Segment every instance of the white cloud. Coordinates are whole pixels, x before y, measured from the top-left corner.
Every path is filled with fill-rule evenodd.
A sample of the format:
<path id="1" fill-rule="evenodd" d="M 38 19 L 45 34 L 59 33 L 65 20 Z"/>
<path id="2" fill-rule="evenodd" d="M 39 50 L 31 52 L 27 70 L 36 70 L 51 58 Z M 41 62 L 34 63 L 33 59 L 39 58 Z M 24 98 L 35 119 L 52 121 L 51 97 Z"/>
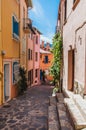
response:
<path id="1" fill-rule="evenodd" d="M 45 30 L 44 34 L 46 35 L 41 35 L 41 40 L 44 40 L 46 42 L 52 43 L 52 39 L 54 34 L 51 32 L 53 32 L 52 29 L 52 25 L 50 23 L 49 19 L 46 17 L 44 9 L 42 7 L 42 5 L 41 5 L 39 0 L 32 0 L 34 1 L 34 5 L 32 9 L 31 8 L 31 12 L 35 15 L 33 15 L 33 26 L 34 24 L 37 28 L 38 25 L 42 25 L 41 26 L 43 25 L 44 29 L 43 32 Z"/>
<path id="2" fill-rule="evenodd" d="M 35 14 L 36 17 L 39 18 L 39 19 L 44 17 L 44 12 L 42 7 L 38 1 L 36 0 L 37 1 L 34 0 L 34 5 L 31 11 Z"/>
<path id="3" fill-rule="evenodd" d="M 46 42 L 52 43 L 52 39 L 43 35 L 41 35 L 41 40 L 42 40 Z"/>

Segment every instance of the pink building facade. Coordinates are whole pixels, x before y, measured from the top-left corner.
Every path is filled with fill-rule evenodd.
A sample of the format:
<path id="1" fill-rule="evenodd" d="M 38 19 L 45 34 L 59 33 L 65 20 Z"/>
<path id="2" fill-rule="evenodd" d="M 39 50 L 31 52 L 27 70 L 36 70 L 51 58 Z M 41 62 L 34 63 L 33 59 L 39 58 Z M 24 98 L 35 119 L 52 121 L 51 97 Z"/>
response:
<path id="1" fill-rule="evenodd" d="M 34 37 L 34 49 L 33 47 L 34 53 L 34 64 L 33 62 L 34 66 L 34 70 L 33 68 L 34 73 L 33 74 L 33 78 L 34 80 L 33 81 L 34 85 L 40 84 L 40 64 L 39 66 L 40 62 L 40 34 L 41 34 L 39 30 L 38 29 L 34 27 L 35 34 Z"/>
<path id="2" fill-rule="evenodd" d="M 40 84 L 40 69 L 39 65 L 40 63 L 40 34 L 41 34 L 39 30 L 38 32 L 38 29 L 34 27 L 32 27 L 32 29 L 30 30 L 32 30 L 30 34 L 29 33 L 28 42 L 28 86 L 31 87 L 35 85 L 36 85 Z"/>
<path id="3" fill-rule="evenodd" d="M 33 37 L 34 39 L 33 33 L 30 33 L 28 37 L 28 85 L 30 88 L 33 84 L 33 66 L 34 68 L 33 61 L 33 53 L 34 55 L 33 46 Z"/>

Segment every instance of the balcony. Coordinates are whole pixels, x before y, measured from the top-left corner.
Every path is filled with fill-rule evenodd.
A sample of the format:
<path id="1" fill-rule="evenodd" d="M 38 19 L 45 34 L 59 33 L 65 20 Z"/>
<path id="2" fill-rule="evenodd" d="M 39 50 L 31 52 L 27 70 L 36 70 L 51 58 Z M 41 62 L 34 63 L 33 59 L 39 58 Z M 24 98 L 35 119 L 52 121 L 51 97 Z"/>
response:
<path id="1" fill-rule="evenodd" d="M 27 18 L 26 18 L 24 19 L 23 20 L 23 28 L 25 33 L 30 33 L 32 27 L 32 23 L 31 19 Z"/>
<path id="2" fill-rule="evenodd" d="M 33 7 L 32 2 L 32 0 L 25 0 L 27 7 L 32 8 Z"/>

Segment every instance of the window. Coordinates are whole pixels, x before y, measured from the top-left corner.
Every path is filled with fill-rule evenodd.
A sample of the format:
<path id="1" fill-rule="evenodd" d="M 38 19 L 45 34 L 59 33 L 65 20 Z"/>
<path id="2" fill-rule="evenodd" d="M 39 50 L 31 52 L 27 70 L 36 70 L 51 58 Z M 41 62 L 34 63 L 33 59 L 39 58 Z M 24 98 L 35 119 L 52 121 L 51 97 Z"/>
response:
<path id="1" fill-rule="evenodd" d="M 38 53 L 36 51 L 35 56 L 35 61 L 38 61 Z"/>
<path id="2" fill-rule="evenodd" d="M 64 22 L 66 20 L 67 16 L 67 0 L 65 0 L 64 7 Z"/>
<path id="3" fill-rule="evenodd" d="M 38 73 L 38 69 L 36 69 L 35 72 L 35 76 L 37 79 Z"/>
<path id="4" fill-rule="evenodd" d="M 30 60 L 30 49 L 28 49 L 28 60 Z"/>
<path id="5" fill-rule="evenodd" d="M 17 83 L 17 82 L 19 79 L 19 62 L 15 61 L 15 63 L 14 61 L 12 65 L 13 69 L 13 75 L 12 80 L 13 84 Z"/>
<path id="6" fill-rule="evenodd" d="M 31 61 L 33 59 L 32 56 L 32 49 L 31 52 Z"/>
<path id="7" fill-rule="evenodd" d="M 33 40 L 33 34 L 29 33 L 31 34 L 28 35 L 31 40 Z"/>
<path id="8" fill-rule="evenodd" d="M 12 34 L 14 39 L 19 40 L 19 23 L 14 15 L 13 17 L 12 15 Z"/>
<path id="9" fill-rule="evenodd" d="M 42 59 L 42 54 L 40 54 L 40 58 Z"/>
<path id="10" fill-rule="evenodd" d="M 31 71 L 31 85 L 33 82 L 33 68 Z"/>
<path id="11" fill-rule="evenodd" d="M 76 0 L 73 0 L 73 2 L 74 4 Z"/>
<path id="12" fill-rule="evenodd" d="M 33 69 L 29 71 L 28 72 L 28 80 L 30 86 L 33 82 Z"/>
<path id="13" fill-rule="evenodd" d="M 73 8 L 72 9 L 74 10 L 79 2 L 81 1 L 79 0 L 73 0 Z"/>
<path id="14" fill-rule="evenodd" d="M 38 44 L 38 36 L 36 36 L 36 44 Z"/>
<path id="15" fill-rule="evenodd" d="M 48 56 L 45 56 L 44 61 L 44 63 L 48 63 Z"/>

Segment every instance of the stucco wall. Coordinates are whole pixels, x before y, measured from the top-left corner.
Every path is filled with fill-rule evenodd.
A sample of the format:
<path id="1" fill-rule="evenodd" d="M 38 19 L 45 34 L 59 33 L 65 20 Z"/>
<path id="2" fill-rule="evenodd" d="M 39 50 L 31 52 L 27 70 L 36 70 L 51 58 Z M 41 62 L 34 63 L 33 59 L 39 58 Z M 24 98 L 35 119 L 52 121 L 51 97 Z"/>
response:
<path id="1" fill-rule="evenodd" d="M 34 61 L 33 54 L 34 54 L 33 47 L 33 39 L 32 41 L 29 37 L 28 39 L 28 49 L 32 50 L 32 60 L 28 60 L 28 71 L 32 69 L 33 69 L 33 59 Z"/>
<path id="2" fill-rule="evenodd" d="M 63 87 L 67 88 L 68 82 L 68 50 L 70 49 L 69 45 L 72 45 L 73 50 L 76 43 L 77 52 L 76 50 L 75 53 L 75 61 L 74 80 L 76 81 L 84 87 L 85 73 L 85 50 L 86 38 L 85 40 L 86 33 L 85 35 L 86 29 L 85 25 L 77 31 L 76 35 L 75 33 L 76 29 L 80 27 L 86 20 L 86 1 L 84 0 L 80 0 L 80 1 L 75 9 L 76 10 L 72 10 L 73 4 L 73 0 L 69 0 L 71 1 L 68 1 L 67 6 L 67 22 L 64 26 L 63 29 L 63 40 L 64 56 L 64 63 L 63 80 Z M 82 40 L 82 42 L 80 45 L 79 36 Z M 76 37 L 76 41 L 75 39 Z"/>
<path id="3" fill-rule="evenodd" d="M 27 18 L 27 10 L 28 12 L 27 7 L 25 1 L 26 0 L 20 0 L 20 42 L 21 40 L 20 49 L 21 47 L 20 52 L 20 61 L 21 65 L 26 66 L 24 67 L 28 66 L 26 64 L 27 61 L 25 60 L 27 59 L 26 57 L 27 53 L 26 55 L 27 51 L 26 53 L 27 43 L 28 45 L 27 40 L 26 33 L 24 32 L 23 25 L 24 19 Z M 25 13 L 24 11 L 25 9 Z"/>
<path id="4" fill-rule="evenodd" d="M 7 1 L 3 0 L 2 3 L 2 24 L 3 22 L 2 27 L 2 35 L 3 43 L 2 41 L 3 45 L 3 50 L 7 51 L 6 52 L 6 56 L 5 54 L 4 58 L 9 58 L 7 57 L 12 58 L 19 58 L 19 42 L 18 42 L 15 40 L 13 40 L 12 33 L 12 16 L 15 15 L 19 21 L 19 3 L 18 5 L 17 1 L 13 0 L 10 2 L 10 0 L 5 0 Z"/>
<path id="5" fill-rule="evenodd" d="M 40 61 L 40 35 L 36 30 L 36 33 L 34 37 L 34 70 L 33 74 L 34 84 L 39 84 L 40 80 L 40 69 L 39 65 Z M 38 54 L 38 60 L 36 62 L 35 58 L 35 55 L 36 51 Z M 35 75 L 35 70 L 38 69 L 38 75 L 36 79 Z M 38 43 L 36 45 L 36 36 L 38 36 Z M 34 82 L 37 81 L 36 83 Z"/>

